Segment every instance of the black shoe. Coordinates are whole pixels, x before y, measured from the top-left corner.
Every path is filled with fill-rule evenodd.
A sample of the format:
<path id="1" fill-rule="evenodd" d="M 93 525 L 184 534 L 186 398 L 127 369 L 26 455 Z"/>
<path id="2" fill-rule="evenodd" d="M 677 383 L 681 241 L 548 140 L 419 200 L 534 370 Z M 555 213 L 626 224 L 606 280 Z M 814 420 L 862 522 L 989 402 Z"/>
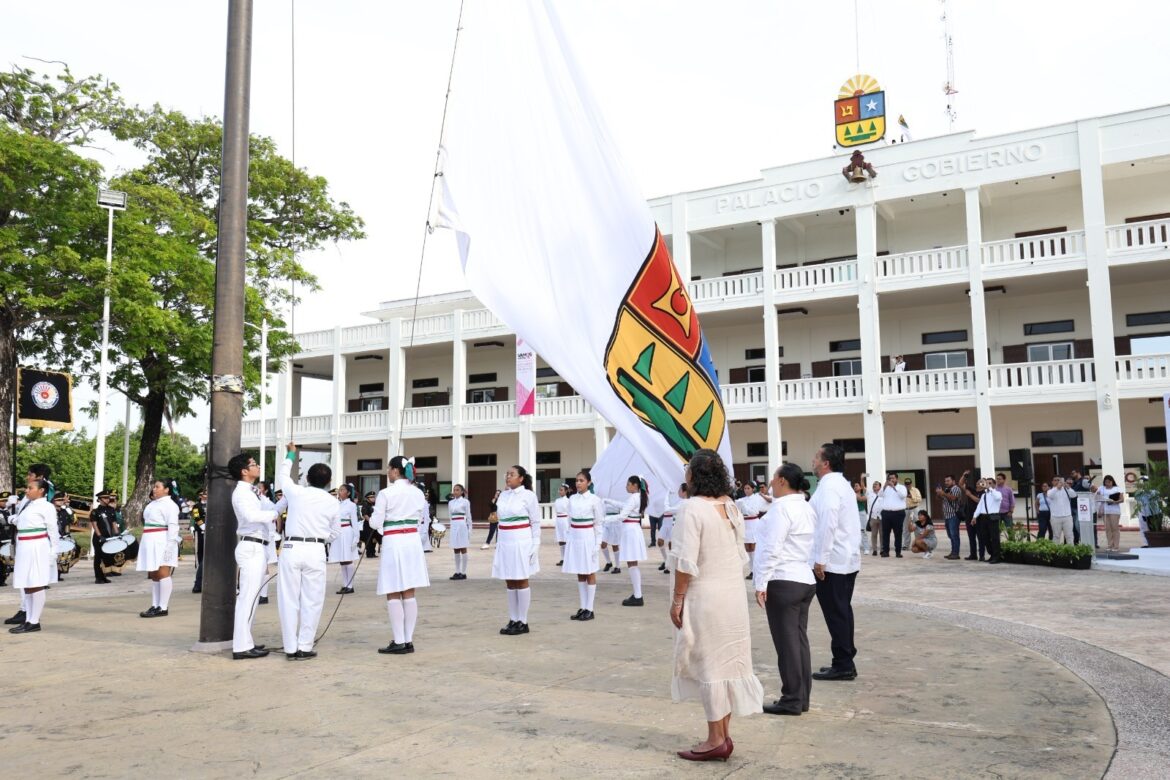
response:
<path id="1" fill-rule="evenodd" d="M 202 592 L 202 588 L 197 586 L 198 587 L 193 587 L 192 591 L 191 592 L 195 594 L 201 593 Z"/>
<path id="2" fill-rule="evenodd" d="M 152 606 L 144 611 L 140 613 L 140 617 L 146 618 L 153 617 L 155 613 L 159 611 L 160 608 L 156 606 Z"/>
<path id="3" fill-rule="evenodd" d="M 33 632 L 38 632 L 42 629 L 39 623 L 31 623 L 25 622 L 8 630 L 10 634 L 19 634 Z"/>
<path id="4" fill-rule="evenodd" d="M 607 562 L 603 570 L 601 571 L 606 572 L 611 571 L 612 567 L 612 563 Z"/>
<path id="5" fill-rule="evenodd" d="M 522 622 L 518 622 L 513 630 L 513 635 L 526 634 L 530 631 L 528 624 Z"/>
<path id="6" fill-rule="evenodd" d="M 750 573 L 744 577 L 745 580 L 749 580 L 753 579 L 753 575 Z"/>
<path id="7" fill-rule="evenodd" d="M 266 645 L 262 644 L 255 644 L 253 648 L 255 650 L 266 650 Z"/>
<path id="8" fill-rule="evenodd" d="M 661 563 L 658 568 L 659 572 L 664 570 L 666 566 L 665 562 Z"/>
<path id="9" fill-rule="evenodd" d="M 554 565 L 558 566 L 558 567 L 563 565 L 563 559 L 559 561 Z"/>
<path id="10" fill-rule="evenodd" d="M 880 552 L 880 557 L 884 558 L 888 558 L 889 557 L 889 553 L 887 552 L 882 552 L 881 554 Z"/>
<path id="11" fill-rule="evenodd" d="M 998 564 L 1002 562 L 1001 559 L 997 558 L 992 558 L 987 561 L 990 564 Z"/>
<path id="12" fill-rule="evenodd" d="M 111 584 L 112 580 L 105 578 L 101 578 L 99 579 L 95 579 L 95 584 Z"/>
<path id="13" fill-rule="evenodd" d="M 609 573 L 617 574 L 621 573 L 621 569 L 617 567 L 616 567 Z"/>
<path id="14" fill-rule="evenodd" d="M 335 592 L 339 595 L 344 594 L 351 594 L 355 592 L 352 587 L 344 587 Z M 261 603 L 267 603 L 267 598 L 263 598 Z"/>
<path id="15" fill-rule="evenodd" d="M 232 653 L 233 660 L 239 660 L 266 657 L 269 653 L 269 651 L 260 647 L 254 647 L 246 651 Z"/>
<path id="16" fill-rule="evenodd" d="M 123 575 L 122 574 L 121 572 L 109 572 L 107 576 L 115 577 L 119 577 Z"/>
<path id="17" fill-rule="evenodd" d="M 632 595 L 622 602 L 622 606 L 631 607 L 639 607 L 644 606 L 644 599 L 641 597 L 636 597 Z"/>
<path id="18" fill-rule="evenodd" d="M 23 625 L 26 621 L 27 616 L 25 610 L 20 610 L 13 616 L 5 620 L 3 624 L 10 625 Z"/>
<path id="19" fill-rule="evenodd" d="M 956 555 L 948 555 L 943 557 L 945 558 L 943 559 L 950 560 L 958 560 L 960 556 Z"/>
<path id="20" fill-rule="evenodd" d="M 414 649 L 412 643 L 403 643 L 391 642 L 389 645 L 383 648 L 378 648 L 378 652 L 381 654 L 404 654 L 413 653 Z"/>
<path id="21" fill-rule="evenodd" d="M 833 667 L 831 666 L 822 666 L 824 667 L 820 667 L 818 671 L 821 673 L 825 673 L 831 671 Z"/>
<path id="22" fill-rule="evenodd" d="M 141 617 L 148 618 L 164 617 L 169 614 L 168 610 L 160 608 L 152 608 L 154 611 L 149 610 L 140 614 Z"/>
<path id="23" fill-rule="evenodd" d="M 896 558 L 902 558 L 903 556 L 901 552 L 896 552 Z"/>
<path id="24" fill-rule="evenodd" d="M 976 556 L 972 555 L 969 555 L 964 559 L 969 561 L 973 561 L 977 560 Z"/>
<path id="25" fill-rule="evenodd" d="M 574 614 L 570 616 L 570 620 L 580 620 L 582 615 L 585 611 L 584 608 L 580 609 Z"/>
<path id="26" fill-rule="evenodd" d="M 510 635 L 513 633 L 513 629 L 518 625 L 518 621 L 510 620 L 508 624 L 504 628 L 500 629 L 500 635 Z"/>
<path id="27" fill-rule="evenodd" d="M 269 597 L 267 597 L 261 596 L 258 600 L 258 604 L 260 605 L 264 605 L 269 603 Z"/>
<path id="28" fill-rule="evenodd" d="M 448 578 L 451 580 L 458 580 L 461 578 L 459 573 L 457 572 L 450 577 Z"/>
<path id="29" fill-rule="evenodd" d="M 595 617 L 593 610 L 584 610 L 581 614 L 579 620 L 584 621 L 593 620 Z"/>
<path id="30" fill-rule="evenodd" d="M 871 555 L 875 557 L 878 555 L 878 552 L 875 550 L 871 552 Z"/>
<path id="31" fill-rule="evenodd" d="M 770 714 L 778 715 L 801 716 L 801 710 L 797 709 L 795 710 L 782 706 L 779 699 L 771 703 L 763 705 L 763 712 Z"/>
<path id="32" fill-rule="evenodd" d="M 303 651 L 299 650 L 294 653 L 286 653 L 286 658 L 289 660 L 306 660 L 317 657 L 317 653 L 314 651 Z"/>
<path id="33" fill-rule="evenodd" d="M 661 571 L 665 574 L 669 574 L 670 572 L 670 570 L 666 568 L 665 568 Z"/>
<path id="34" fill-rule="evenodd" d="M 464 573 L 460 573 L 459 575 L 459 579 L 462 580 L 467 580 L 468 578 L 466 574 Z"/>
<path id="35" fill-rule="evenodd" d="M 813 673 L 812 678 L 816 680 L 822 680 L 826 681 L 837 680 L 847 681 L 856 679 L 857 675 L 856 669 L 848 670 L 839 670 L 829 669 L 829 671 Z"/>
<path id="36" fill-rule="evenodd" d="M 433 552 L 433 550 L 423 550 L 425 551 L 423 552 L 428 554 Z"/>

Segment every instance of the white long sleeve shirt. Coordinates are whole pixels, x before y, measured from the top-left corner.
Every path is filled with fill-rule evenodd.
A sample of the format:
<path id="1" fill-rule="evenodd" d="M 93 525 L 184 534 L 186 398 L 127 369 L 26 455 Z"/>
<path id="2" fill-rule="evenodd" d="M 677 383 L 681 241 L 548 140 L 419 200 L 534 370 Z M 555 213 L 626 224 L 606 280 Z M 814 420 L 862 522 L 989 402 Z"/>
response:
<path id="1" fill-rule="evenodd" d="M 595 541 L 600 538 L 605 520 L 605 508 L 603 500 L 599 497 L 592 493 L 576 493 L 569 497 L 570 526 L 580 526 L 586 522 L 591 522 L 595 537 Z"/>
<path id="2" fill-rule="evenodd" d="M 144 527 L 166 527 L 166 540 L 168 544 L 177 544 L 179 540 L 179 508 L 169 495 L 161 498 L 155 499 L 148 504 L 143 512 Z"/>
<path id="3" fill-rule="evenodd" d="M 277 485 L 283 492 L 282 501 L 287 502 L 288 514 L 285 525 L 284 535 L 286 539 L 292 537 L 332 540 L 340 536 L 340 509 L 337 499 L 322 489 L 298 485 L 291 478 L 293 458 L 287 456 L 281 465 Z"/>
<path id="4" fill-rule="evenodd" d="M 900 484 L 893 486 L 885 484 L 880 493 L 882 504 L 882 511 L 905 511 L 907 508 L 907 491 L 905 487 Z"/>
<path id="5" fill-rule="evenodd" d="M 1072 517 L 1073 513 L 1073 502 L 1075 499 L 1075 493 L 1065 487 L 1060 488 L 1053 488 L 1048 491 L 1047 496 L 1052 518 Z"/>
<path id="6" fill-rule="evenodd" d="M 769 503 L 758 493 L 754 493 L 750 496 L 745 496 L 737 500 L 736 503 L 745 519 L 759 518 L 769 510 Z"/>
<path id="7" fill-rule="evenodd" d="M 810 563 L 816 525 L 816 516 L 812 508 L 801 494 L 792 494 L 774 500 L 762 520 L 757 533 L 758 546 L 756 551 L 754 567 L 754 583 L 756 591 L 766 591 L 768 582 L 775 580 L 784 580 L 815 585 L 815 578 Z"/>
<path id="8" fill-rule="evenodd" d="M 370 520 L 371 528 L 380 535 L 399 527 L 405 528 L 414 525 L 417 529 L 423 522 L 429 522 L 430 510 L 422 491 L 407 479 L 399 479 L 389 485 L 378 493 Z"/>
<path id="9" fill-rule="evenodd" d="M 465 498 L 452 498 L 448 503 L 449 518 L 453 521 L 462 518 L 468 523 L 469 528 L 472 520 L 471 515 L 471 509 L 469 500 Z"/>
<path id="10" fill-rule="evenodd" d="M 238 481 L 232 493 L 232 506 L 237 522 L 237 535 L 255 537 L 268 541 L 272 540 L 274 523 L 279 514 L 275 509 L 265 509 L 262 500 L 255 492 L 252 485 L 243 481 Z"/>
<path id="11" fill-rule="evenodd" d="M 972 517 L 978 517 L 982 515 L 998 515 L 1001 511 L 1002 495 L 995 488 L 984 491 L 980 496 Z"/>
<path id="12" fill-rule="evenodd" d="M 570 503 L 568 497 L 558 497 L 554 503 L 554 511 L 558 519 L 570 517 Z"/>
<path id="13" fill-rule="evenodd" d="M 502 524 L 509 518 L 522 517 L 528 517 L 532 536 L 534 544 L 540 544 L 541 538 L 541 515 L 538 501 L 534 492 L 521 486 L 517 488 L 504 490 L 496 501 L 498 518 Z"/>
<path id="14" fill-rule="evenodd" d="M 671 493 L 669 497 L 665 500 L 664 511 L 664 517 L 669 517 L 673 518 L 682 500 L 676 493 Z"/>
<path id="15" fill-rule="evenodd" d="M 840 472 L 830 472 L 820 479 L 810 502 L 816 517 L 816 528 L 811 563 L 824 565 L 826 571 L 837 574 L 849 574 L 860 570 L 860 526 L 857 520 L 857 498 L 849 482 Z"/>
<path id="16" fill-rule="evenodd" d="M 359 525 L 359 518 L 356 505 L 353 501 L 347 498 L 339 502 L 339 518 L 341 527 L 357 528 Z"/>

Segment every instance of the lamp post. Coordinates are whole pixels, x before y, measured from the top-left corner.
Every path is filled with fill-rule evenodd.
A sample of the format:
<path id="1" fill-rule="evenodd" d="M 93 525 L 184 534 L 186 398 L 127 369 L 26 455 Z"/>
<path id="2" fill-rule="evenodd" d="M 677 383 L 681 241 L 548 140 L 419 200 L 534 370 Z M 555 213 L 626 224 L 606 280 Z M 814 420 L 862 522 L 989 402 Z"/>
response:
<path id="1" fill-rule="evenodd" d="M 261 333 L 260 358 L 260 400 L 259 441 L 260 451 L 259 464 L 262 480 L 266 480 L 266 434 L 265 423 L 266 383 L 268 359 L 268 322 L 265 316 L 259 329 L 251 323 L 245 322 L 247 326 L 258 329 Z"/>
<path id="2" fill-rule="evenodd" d="M 95 462 L 92 496 L 95 496 L 104 489 L 105 443 L 105 403 L 106 399 L 109 367 L 108 362 L 110 307 L 110 290 L 112 270 L 112 255 L 114 212 L 126 209 L 128 195 L 124 192 L 109 190 L 99 190 L 97 204 L 108 211 L 108 223 L 106 269 L 104 288 L 102 337 L 97 404 Z"/>

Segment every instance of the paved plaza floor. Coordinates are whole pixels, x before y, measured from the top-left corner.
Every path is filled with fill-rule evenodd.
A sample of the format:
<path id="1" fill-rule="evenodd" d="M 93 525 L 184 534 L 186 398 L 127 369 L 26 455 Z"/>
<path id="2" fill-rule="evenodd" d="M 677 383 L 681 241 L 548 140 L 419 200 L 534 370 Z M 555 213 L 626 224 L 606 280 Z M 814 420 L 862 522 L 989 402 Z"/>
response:
<path id="1" fill-rule="evenodd" d="M 645 608 L 620 607 L 630 590 L 627 574 L 601 575 L 594 622 L 569 622 L 578 605 L 575 578 L 558 573 L 556 547 L 546 531 L 541 574 L 533 579 L 532 634 L 513 638 L 497 634 L 507 617 L 503 584 L 488 579 L 491 552 L 473 549 L 468 581 L 449 582 L 453 559 L 446 547 L 427 556 L 434 586 L 421 591 L 415 655 L 385 657 L 374 652 L 390 640 L 384 600 L 373 594 L 376 560 L 366 563 L 312 661 L 289 663 L 280 652 L 251 662 L 189 652 L 197 636 L 199 596 L 190 593 L 193 564 L 182 562 L 168 618 L 143 621 L 136 614 L 149 605 L 149 585 L 142 575 L 128 573 L 108 586 L 94 585 L 85 561 L 50 591 L 40 634 L 0 637 L 4 685 L 0 754 L 5 776 L 140 777 L 637 777 L 1030 778 L 1165 777 L 1170 761 L 1169 607 L 1164 577 L 932 560 L 865 558 L 855 597 L 859 678 L 852 682 L 814 683 L 811 712 L 799 718 L 762 715 L 732 719 L 735 753 L 727 764 L 690 765 L 673 754 L 706 735 L 700 705 L 670 703 L 672 632 L 667 615 L 669 578 L 645 564 Z M 754 662 L 769 699 L 777 697 L 779 682 L 764 614 L 752 605 Z M 256 640 L 279 648 L 275 588 L 271 604 L 257 608 Z M 815 602 L 810 620 L 814 667 L 829 662 L 828 636 Z M 18 593 L 6 587 L 0 598 L 5 617 L 16 609 Z M 329 595 L 322 627 L 340 598 Z M 330 567 L 332 595 L 338 568 Z"/>

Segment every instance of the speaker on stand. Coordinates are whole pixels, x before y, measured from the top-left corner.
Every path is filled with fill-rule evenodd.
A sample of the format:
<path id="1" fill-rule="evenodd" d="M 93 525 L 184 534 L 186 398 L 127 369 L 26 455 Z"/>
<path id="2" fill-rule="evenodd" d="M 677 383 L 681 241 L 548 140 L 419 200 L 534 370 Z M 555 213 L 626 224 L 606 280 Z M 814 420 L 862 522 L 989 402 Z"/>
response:
<path id="1" fill-rule="evenodd" d="M 1032 540 L 1031 529 L 1033 518 L 1033 498 L 1034 477 L 1031 452 L 1029 448 L 1009 449 L 1009 458 L 1012 478 L 1018 483 L 1018 496 L 1025 501 L 1025 535 L 1027 540 Z"/>

